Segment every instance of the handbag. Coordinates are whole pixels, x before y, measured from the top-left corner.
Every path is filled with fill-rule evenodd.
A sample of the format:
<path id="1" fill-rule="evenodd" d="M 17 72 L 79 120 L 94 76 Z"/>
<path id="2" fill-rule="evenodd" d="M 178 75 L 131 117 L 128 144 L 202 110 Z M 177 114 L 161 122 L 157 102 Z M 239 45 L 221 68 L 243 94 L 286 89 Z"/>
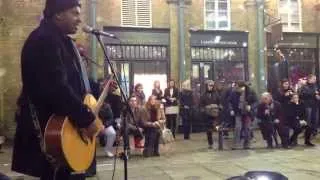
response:
<path id="1" fill-rule="evenodd" d="M 165 123 L 164 124 L 161 128 L 160 131 L 160 142 L 158 143 L 162 144 L 166 144 L 170 143 L 174 141 L 173 135 L 170 129 L 166 128 Z"/>
<path id="2" fill-rule="evenodd" d="M 179 114 L 179 106 L 169 106 L 165 108 L 165 113 L 166 115 L 175 114 Z"/>
<path id="3" fill-rule="evenodd" d="M 218 117 L 219 115 L 219 106 L 216 104 L 211 104 L 206 106 L 205 105 L 205 110 L 206 114 L 212 117 Z"/>

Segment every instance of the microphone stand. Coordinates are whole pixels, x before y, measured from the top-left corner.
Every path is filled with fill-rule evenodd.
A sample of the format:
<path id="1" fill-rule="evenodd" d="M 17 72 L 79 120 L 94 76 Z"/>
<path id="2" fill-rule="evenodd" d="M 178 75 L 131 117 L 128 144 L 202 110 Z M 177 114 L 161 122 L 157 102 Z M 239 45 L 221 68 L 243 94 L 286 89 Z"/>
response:
<path id="1" fill-rule="evenodd" d="M 128 103 L 128 99 L 124 93 L 123 89 L 121 88 L 119 79 L 116 73 L 115 72 L 113 65 L 110 60 L 107 54 L 106 49 L 100 35 L 96 33 L 93 35 L 95 35 L 103 51 L 105 57 L 113 75 L 114 75 L 115 80 L 117 83 L 119 87 L 122 99 L 123 99 L 125 107 L 123 123 L 124 135 L 123 141 L 124 143 L 123 147 L 124 153 L 124 179 L 127 180 L 128 178 L 128 166 L 127 168 L 128 160 L 128 150 L 129 144 L 128 146 L 129 137 L 128 139 L 127 121 L 127 117 L 128 111 L 135 123 L 133 113 Z"/>

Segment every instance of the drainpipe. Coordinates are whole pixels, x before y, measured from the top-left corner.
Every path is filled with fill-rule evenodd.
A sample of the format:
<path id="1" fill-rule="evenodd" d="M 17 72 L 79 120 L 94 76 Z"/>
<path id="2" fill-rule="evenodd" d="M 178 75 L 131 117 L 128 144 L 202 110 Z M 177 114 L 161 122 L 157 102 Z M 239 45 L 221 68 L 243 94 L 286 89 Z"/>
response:
<path id="1" fill-rule="evenodd" d="M 257 93 L 261 94 L 262 92 L 266 90 L 266 86 L 265 67 L 264 57 L 265 55 L 265 46 L 264 22 L 264 8 L 265 10 L 264 4 L 264 0 L 257 0 L 257 37 L 258 53 L 257 70 L 256 74 L 257 76 L 256 81 L 257 79 Z"/>
<path id="2" fill-rule="evenodd" d="M 179 77 L 180 85 L 185 79 L 185 64 L 186 66 L 185 57 L 185 37 L 184 20 L 184 7 L 185 3 L 184 0 L 178 0 L 178 21 L 179 25 L 178 29 L 179 37 L 179 72 Z"/>
<path id="3" fill-rule="evenodd" d="M 89 25 L 94 28 L 96 28 L 96 8 L 97 0 L 90 0 L 89 3 Z M 95 36 L 89 36 L 89 46 L 90 48 L 89 53 L 92 60 L 96 62 L 97 60 L 97 44 Z M 90 63 L 91 76 L 92 80 L 97 81 L 97 68 L 94 63 Z"/>
<path id="4" fill-rule="evenodd" d="M 3 81 L 3 76 L 5 75 L 6 71 L 4 68 L 0 68 L 0 131 L 1 133 L 5 133 L 3 132 L 1 132 L 5 126 L 4 113 L 4 92 L 5 88 L 3 87 L 5 87 Z M 2 135 L 4 134 L 0 134 L 0 138 L 1 136 Z"/>

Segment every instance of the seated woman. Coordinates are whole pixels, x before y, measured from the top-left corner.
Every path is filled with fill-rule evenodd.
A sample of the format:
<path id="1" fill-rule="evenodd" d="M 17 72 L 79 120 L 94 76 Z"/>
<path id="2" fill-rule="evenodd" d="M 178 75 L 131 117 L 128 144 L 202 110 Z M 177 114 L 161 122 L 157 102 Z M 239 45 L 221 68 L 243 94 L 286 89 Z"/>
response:
<path id="1" fill-rule="evenodd" d="M 145 115 L 142 122 L 143 129 L 144 127 L 145 141 L 143 154 L 145 157 L 156 156 L 160 156 L 159 150 L 160 130 L 161 125 L 165 123 L 165 116 L 163 112 L 160 107 L 160 103 L 157 102 L 156 96 L 151 95 L 148 100 L 146 104 L 145 103 L 144 112 Z"/>
<path id="2" fill-rule="evenodd" d="M 305 129 L 305 136 L 304 134 L 305 140 L 305 145 L 308 146 L 313 146 L 315 145 L 310 142 L 311 133 L 312 135 L 312 130 L 305 120 L 306 117 L 305 108 L 304 104 L 300 102 L 298 94 L 293 94 L 289 103 L 287 106 L 286 111 L 286 117 L 287 125 L 294 130 L 294 131 L 289 141 L 290 146 L 296 146 L 297 144 L 297 138 L 300 133 Z M 289 133 L 288 131 L 288 135 L 289 137 Z"/>

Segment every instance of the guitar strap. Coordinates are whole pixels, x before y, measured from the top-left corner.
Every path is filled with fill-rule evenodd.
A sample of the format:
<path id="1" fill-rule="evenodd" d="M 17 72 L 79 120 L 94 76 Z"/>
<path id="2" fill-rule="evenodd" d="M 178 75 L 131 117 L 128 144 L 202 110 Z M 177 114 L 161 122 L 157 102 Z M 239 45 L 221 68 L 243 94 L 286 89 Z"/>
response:
<path id="1" fill-rule="evenodd" d="M 35 106 L 32 104 L 31 100 L 27 97 L 28 104 L 30 113 L 34 127 L 37 132 L 37 137 L 38 135 L 41 151 L 45 156 L 46 159 L 53 165 L 57 166 L 57 162 L 52 156 L 47 153 L 46 153 L 44 137 L 43 138 L 43 133 L 42 133 L 40 124 L 37 113 Z"/>
<path id="2" fill-rule="evenodd" d="M 91 91 L 89 80 L 85 65 L 77 48 L 72 39 L 71 41 L 73 48 L 74 51 L 77 57 L 78 63 L 79 61 L 82 76 L 81 76 L 84 83 L 85 88 L 87 93 L 90 93 Z"/>

